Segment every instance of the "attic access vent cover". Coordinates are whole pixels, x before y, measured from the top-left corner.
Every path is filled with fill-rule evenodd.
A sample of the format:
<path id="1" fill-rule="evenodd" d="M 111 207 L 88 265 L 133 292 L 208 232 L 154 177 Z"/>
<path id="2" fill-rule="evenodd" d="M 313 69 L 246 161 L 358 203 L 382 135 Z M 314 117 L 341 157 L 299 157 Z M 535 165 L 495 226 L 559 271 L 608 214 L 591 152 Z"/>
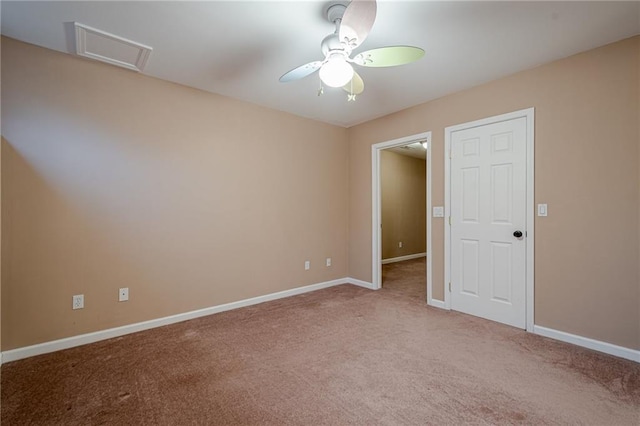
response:
<path id="1" fill-rule="evenodd" d="M 139 72 L 143 70 L 150 55 L 152 48 L 112 34 L 74 22 L 76 37 L 76 52 L 78 55 L 104 62 Z"/>

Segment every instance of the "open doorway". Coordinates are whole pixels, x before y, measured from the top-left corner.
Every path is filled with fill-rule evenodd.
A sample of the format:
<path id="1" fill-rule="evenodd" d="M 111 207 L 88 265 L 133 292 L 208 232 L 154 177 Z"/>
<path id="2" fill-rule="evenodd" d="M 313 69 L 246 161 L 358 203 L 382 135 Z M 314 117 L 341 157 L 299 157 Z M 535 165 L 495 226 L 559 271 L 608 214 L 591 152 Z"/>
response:
<path id="1" fill-rule="evenodd" d="M 427 143 L 416 141 L 404 146 L 388 148 L 381 151 L 380 162 L 381 246 L 381 284 L 383 288 L 405 296 L 426 300 L 426 163 Z"/>
<path id="2" fill-rule="evenodd" d="M 424 133 L 373 145 L 372 149 L 373 217 L 372 223 L 373 285 L 376 289 L 383 287 L 414 297 L 429 301 L 431 284 L 431 222 L 429 213 L 431 208 L 430 186 L 431 158 L 431 132 Z"/>

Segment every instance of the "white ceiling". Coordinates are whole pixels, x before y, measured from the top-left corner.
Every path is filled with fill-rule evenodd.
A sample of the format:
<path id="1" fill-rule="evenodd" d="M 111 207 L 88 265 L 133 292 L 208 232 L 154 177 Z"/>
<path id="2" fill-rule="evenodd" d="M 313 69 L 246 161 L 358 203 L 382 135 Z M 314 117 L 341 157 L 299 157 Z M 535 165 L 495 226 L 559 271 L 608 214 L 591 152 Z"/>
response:
<path id="1" fill-rule="evenodd" d="M 57 2 L 1 1 L 2 35 L 63 52 L 75 52 L 72 21 L 76 21 L 151 46 L 153 50 L 143 74 L 152 76 L 318 120 L 347 127 L 526 69 L 640 33 L 640 2 L 481 2 L 389 1 L 378 1 L 378 16 L 369 37 L 356 52 L 387 45 L 413 45 L 424 48 L 427 54 L 418 62 L 401 67 L 358 69 L 365 82 L 365 92 L 354 102 L 348 102 L 342 89 L 326 89 L 322 97 L 315 96 L 320 82 L 316 74 L 296 82 L 278 83 L 278 77 L 298 65 L 322 59 L 319 42 L 334 29 L 322 14 L 327 2 L 297 1 L 160 2 L 156 1 L 117 2 Z"/>

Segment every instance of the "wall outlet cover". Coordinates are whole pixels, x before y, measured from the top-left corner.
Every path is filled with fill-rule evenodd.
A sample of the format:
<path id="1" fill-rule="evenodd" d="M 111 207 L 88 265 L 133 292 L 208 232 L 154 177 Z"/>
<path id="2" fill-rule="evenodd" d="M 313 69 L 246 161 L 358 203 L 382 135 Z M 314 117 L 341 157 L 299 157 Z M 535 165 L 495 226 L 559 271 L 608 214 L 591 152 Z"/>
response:
<path id="1" fill-rule="evenodd" d="M 72 300 L 72 309 L 74 310 L 79 309 L 83 309 L 84 307 L 84 295 L 80 294 L 81 295 L 73 295 Z"/>
<path id="2" fill-rule="evenodd" d="M 127 288 L 120 288 L 119 291 L 119 300 L 120 302 L 129 300 L 129 289 Z"/>

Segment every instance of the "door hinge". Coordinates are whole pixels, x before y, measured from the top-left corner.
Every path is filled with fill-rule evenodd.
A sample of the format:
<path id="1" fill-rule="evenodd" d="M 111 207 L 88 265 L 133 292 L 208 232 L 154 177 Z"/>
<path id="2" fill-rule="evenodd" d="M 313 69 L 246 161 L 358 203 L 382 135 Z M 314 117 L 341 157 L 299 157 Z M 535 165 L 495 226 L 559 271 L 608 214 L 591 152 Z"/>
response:
<path id="1" fill-rule="evenodd" d="M 449 292 L 451 292 L 451 282 L 449 282 Z"/>
<path id="2" fill-rule="evenodd" d="M 449 149 L 449 159 L 452 159 L 452 151 L 453 150 Z"/>
<path id="3" fill-rule="evenodd" d="M 449 224 L 451 227 L 452 221 L 451 216 L 448 217 Z"/>

